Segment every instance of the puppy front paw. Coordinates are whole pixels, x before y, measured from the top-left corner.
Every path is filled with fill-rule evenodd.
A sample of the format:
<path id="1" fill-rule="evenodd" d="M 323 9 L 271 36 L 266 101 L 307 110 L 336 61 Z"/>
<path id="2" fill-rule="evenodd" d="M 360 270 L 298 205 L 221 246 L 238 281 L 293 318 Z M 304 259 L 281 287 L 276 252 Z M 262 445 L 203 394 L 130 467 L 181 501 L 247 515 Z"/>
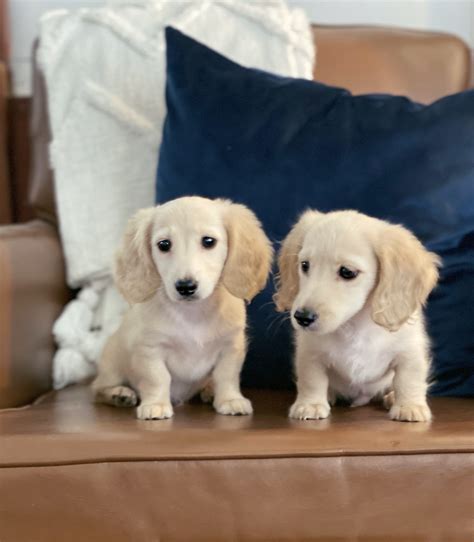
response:
<path id="1" fill-rule="evenodd" d="M 432 417 L 430 409 L 426 403 L 417 404 L 411 403 L 406 403 L 404 404 L 393 404 L 389 411 L 389 417 L 393 420 L 415 422 L 426 422 L 430 421 Z"/>
<path id="2" fill-rule="evenodd" d="M 301 420 L 324 419 L 328 417 L 330 412 L 330 408 L 329 404 L 325 403 L 313 403 L 315 404 L 307 403 L 303 403 L 296 401 L 292 406 L 289 413 L 289 417 Z"/>
<path id="3" fill-rule="evenodd" d="M 249 400 L 242 396 L 237 398 L 214 401 L 214 407 L 216 411 L 220 414 L 225 415 L 248 415 L 252 414 L 253 410 L 252 404 Z"/>
<path id="4" fill-rule="evenodd" d="M 171 403 L 155 403 L 153 404 L 143 404 L 138 406 L 137 411 L 137 418 L 143 420 L 158 420 L 171 418 L 173 415 L 173 409 Z"/>

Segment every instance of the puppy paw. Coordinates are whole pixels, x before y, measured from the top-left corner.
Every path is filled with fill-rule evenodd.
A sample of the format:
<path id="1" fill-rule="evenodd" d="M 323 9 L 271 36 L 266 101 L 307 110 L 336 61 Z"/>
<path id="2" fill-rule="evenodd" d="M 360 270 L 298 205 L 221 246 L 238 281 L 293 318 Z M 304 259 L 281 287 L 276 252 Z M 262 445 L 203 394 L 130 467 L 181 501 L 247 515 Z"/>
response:
<path id="1" fill-rule="evenodd" d="M 318 403 L 313 404 L 309 403 L 305 403 L 295 402 L 290 409 L 289 416 L 291 418 L 302 420 L 323 419 L 328 418 L 330 411 L 330 407 L 328 404 Z"/>
<path id="2" fill-rule="evenodd" d="M 115 407 L 133 407 L 137 405 L 138 401 L 138 397 L 135 391 L 128 387 L 124 386 L 118 386 L 111 390 L 111 400 Z"/>
<path id="3" fill-rule="evenodd" d="M 405 404 L 393 404 L 389 412 L 389 417 L 393 420 L 415 422 L 427 422 L 431 420 L 431 411 L 426 403 L 418 404 L 407 403 Z"/>
<path id="4" fill-rule="evenodd" d="M 391 391 L 384 395 L 383 400 L 383 405 L 385 409 L 390 410 L 393 405 L 394 405 L 395 399 L 394 391 Z"/>
<path id="5" fill-rule="evenodd" d="M 143 404 L 138 406 L 137 411 L 137 418 L 143 420 L 158 420 L 171 418 L 173 415 L 173 409 L 171 403 L 156 403 L 154 404 Z"/>
<path id="6" fill-rule="evenodd" d="M 200 395 L 200 397 L 202 402 L 208 404 L 212 403 L 214 398 L 214 392 L 212 384 L 208 384 L 201 390 Z"/>
<path id="7" fill-rule="evenodd" d="M 247 399 L 242 396 L 233 399 L 229 399 L 217 401 L 214 402 L 214 407 L 216 411 L 220 414 L 225 415 L 248 415 L 252 414 L 253 410 L 251 402 Z"/>

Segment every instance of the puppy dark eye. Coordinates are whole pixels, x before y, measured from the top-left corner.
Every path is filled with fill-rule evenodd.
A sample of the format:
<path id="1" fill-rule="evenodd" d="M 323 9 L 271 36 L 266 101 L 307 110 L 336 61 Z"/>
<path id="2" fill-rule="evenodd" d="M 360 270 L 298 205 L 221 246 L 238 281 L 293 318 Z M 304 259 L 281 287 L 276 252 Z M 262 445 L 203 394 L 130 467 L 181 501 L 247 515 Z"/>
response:
<path id="1" fill-rule="evenodd" d="M 302 272 L 306 274 L 309 271 L 310 267 L 310 263 L 307 261 L 302 261 L 300 265 L 301 265 L 301 268 Z"/>
<path id="2" fill-rule="evenodd" d="M 171 248 L 172 244 L 170 240 L 166 239 L 162 240 L 157 243 L 158 249 L 162 252 L 168 252 Z"/>
<path id="3" fill-rule="evenodd" d="M 204 236 L 201 241 L 202 246 L 207 249 L 213 248 L 215 245 L 217 241 L 215 238 L 207 236 Z"/>
<path id="4" fill-rule="evenodd" d="M 338 272 L 339 276 L 345 280 L 351 280 L 357 277 L 359 273 L 359 271 L 355 271 L 351 270 L 347 267 L 341 266 Z"/>

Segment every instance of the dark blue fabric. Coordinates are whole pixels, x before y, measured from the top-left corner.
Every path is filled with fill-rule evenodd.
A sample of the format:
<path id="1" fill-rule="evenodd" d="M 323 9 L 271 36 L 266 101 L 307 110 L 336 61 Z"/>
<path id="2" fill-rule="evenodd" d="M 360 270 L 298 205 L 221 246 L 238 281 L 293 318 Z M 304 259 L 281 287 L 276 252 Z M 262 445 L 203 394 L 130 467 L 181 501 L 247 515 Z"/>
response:
<path id="1" fill-rule="evenodd" d="M 166 95 L 168 110 L 160 153 L 157 181 L 158 202 L 189 194 L 229 198 L 248 205 L 262 221 L 268 235 L 276 244 L 283 239 L 299 214 L 309 206 L 323 211 L 350 208 L 407 226 L 431 249 L 439 253 L 445 261 L 441 284 L 432 296 L 428 311 L 430 331 L 434 341 L 434 376 L 439 380 L 432 389 L 436 394 L 474 395 L 474 90 L 447 97 L 429 106 L 420 105 L 402 97 L 383 95 L 352 96 L 348 91 L 309 81 L 281 77 L 240 66 L 172 28 L 166 30 L 167 48 L 167 80 Z M 288 322 L 282 321 L 271 304 L 272 284 L 249 307 L 251 344 L 243 375 L 244 385 L 271 387 L 291 386 L 291 342 Z"/>
<path id="2" fill-rule="evenodd" d="M 432 339 L 433 351 L 433 374 L 435 381 L 430 391 L 434 395 L 448 395 L 470 396 L 474 395 L 474 232 L 459 240 L 458 247 L 437 251 L 443 259 L 443 266 L 440 283 L 431 295 L 426 312 L 428 324 L 428 331 Z"/>

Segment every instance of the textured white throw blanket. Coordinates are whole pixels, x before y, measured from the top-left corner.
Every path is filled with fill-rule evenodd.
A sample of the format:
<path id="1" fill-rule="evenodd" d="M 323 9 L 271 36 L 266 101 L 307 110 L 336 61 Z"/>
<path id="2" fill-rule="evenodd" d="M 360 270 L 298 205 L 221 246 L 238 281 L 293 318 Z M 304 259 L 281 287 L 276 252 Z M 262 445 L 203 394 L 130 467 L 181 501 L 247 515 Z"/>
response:
<path id="1" fill-rule="evenodd" d="M 111 278 L 111 263 L 126 221 L 137 209 L 153 205 L 155 176 L 162 127 L 166 112 L 164 96 L 165 80 L 165 58 L 164 27 L 170 24 L 241 64 L 293 77 L 311 78 L 314 58 L 313 42 L 308 21 L 300 10 L 289 9 L 283 0 L 197 0 L 193 1 L 143 0 L 131 2 L 111 2 L 109 6 L 71 11 L 62 10 L 48 13 L 41 20 L 39 61 L 46 79 L 52 136 L 50 152 L 55 178 L 55 188 L 61 236 L 66 260 L 68 282 L 71 287 L 82 289 L 77 298 L 68 305 L 54 326 L 53 332 L 59 348 L 54 360 L 53 379 L 57 389 L 92 375 L 104 341 L 117 328 L 126 305 L 113 286 Z"/>

